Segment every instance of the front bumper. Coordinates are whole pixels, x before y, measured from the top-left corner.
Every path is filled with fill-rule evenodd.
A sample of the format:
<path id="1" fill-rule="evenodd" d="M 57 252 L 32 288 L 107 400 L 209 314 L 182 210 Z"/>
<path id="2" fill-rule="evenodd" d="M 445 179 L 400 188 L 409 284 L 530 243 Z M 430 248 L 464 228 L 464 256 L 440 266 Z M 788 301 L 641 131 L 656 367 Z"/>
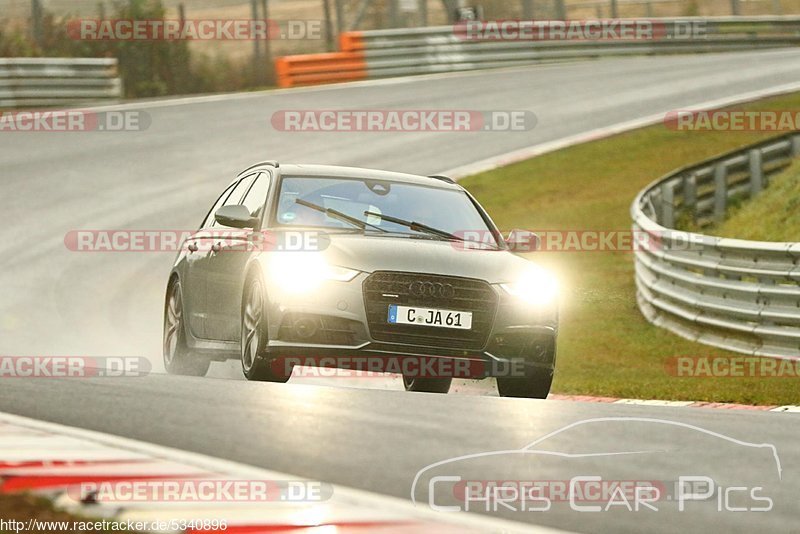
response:
<path id="1" fill-rule="evenodd" d="M 558 319 L 557 307 L 537 308 L 522 302 L 507 294 L 496 285 L 487 285 L 493 292 L 494 301 L 490 322 L 480 344 L 476 346 L 473 337 L 460 346 L 449 340 L 446 346 L 430 341 L 430 336 L 421 336 L 420 343 L 409 343 L 407 335 L 398 335 L 402 342 L 395 342 L 386 337 L 386 325 L 381 325 L 381 340 L 372 337 L 375 324 L 374 314 L 370 324 L 363 288 L 369 275 L 361 274 L 349 282 L 328 282 L 316 293 L 302 296 L 281 294 L 280 288 L 272 288 L 268 310 L 269 332 L 268 358 L 279 361 L 278 366 L 306 365 L 380 372 L 395 372 L 399 369 L 430 369 L 432 365 L 444 373 L 453 372 L 460 378 L 484 378 L 490 376 L 504 376 L 532 369 L 552 372 L 555 366 Z M 442 307 L 435 299 L 425 303 L 417 299 L 415 306 Z"/>

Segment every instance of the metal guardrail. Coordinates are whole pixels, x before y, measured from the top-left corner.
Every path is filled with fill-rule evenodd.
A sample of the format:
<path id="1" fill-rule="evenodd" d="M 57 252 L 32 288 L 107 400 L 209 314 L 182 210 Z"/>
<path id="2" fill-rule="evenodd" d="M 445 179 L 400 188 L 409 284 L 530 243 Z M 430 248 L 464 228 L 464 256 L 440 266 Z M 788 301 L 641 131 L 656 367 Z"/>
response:
<path id="1" fill-rule="evenodd" d="M 675 171 L 655 182 L 639 193 L 631 207 L 634 232 L 646 232 L 659 246 L 636 247 L 635 264 L 638 306 L 650 322 L 691 340 L 734 351 L 760 356 L 800 358 L 800 243 L 751 241 L 716 237 L 673 230 L 676 221 L 693 221 L 701 226 L 723 217 L 730 201 L 751 197 L 768 185 L 770 176 L 786 168 L 800 153 L 800 134 L 793 133 L 763 142 Z"/>
<path id="2" fill-rule="evenodd" d="M 663 27 L 667 33 L 651 40 L 471 40 L 459 34 L 459 25 L 350 32 L 343 33 L 340 38 L 340 52 L 281 57 L 275 61 L 279 85 L 284 87 L 388 77 L 524 65 L 547 61 L 610 56 L 732 51 L 795 46 L 800 45 L 800 17 L 761 16 L 757 17 L 665 18 L 648 20 Z M 670 32 L 679 25 L 702 24 L 705 35 L 699 38 L 679 38 Z"/>
<path id="3" fill-rule="evenodd" d="M 0 58 L 0 108 L 5 108 L 70 105 L 111 99 L 116 100 L 122 98 L 122 83 L 117 74 L 117 60 L 113 58 Z"/>

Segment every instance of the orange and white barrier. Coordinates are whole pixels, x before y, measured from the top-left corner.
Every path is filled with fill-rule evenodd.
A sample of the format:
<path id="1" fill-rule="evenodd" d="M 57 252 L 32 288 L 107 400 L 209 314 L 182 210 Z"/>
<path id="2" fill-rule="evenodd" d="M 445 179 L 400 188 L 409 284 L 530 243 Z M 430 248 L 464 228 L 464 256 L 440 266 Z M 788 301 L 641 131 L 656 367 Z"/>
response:
<path id="1" fill-rule="evenodd" d="M 275 62 L 275 68 L 279 87 L 288 87 L 350 81 L 355 81 L 367 79 L 367 68 L 365 56 L 363 50 L 356 47 L 359 40 L 356 35 L 360 32 L 351 32 L 342 35 L 340 41 L 342 51 L 326 53 L 288 56 L 277 58 Z"/>
<path id="2" fill-rule="evenodd" d="M 623 19 L 568 21 L 474 21 L 447 26 L 345 32 L 340 35 L 339 52 L 287 56 L 276 59 L 276 70 L 279 86 L 287 87 L 391 77 L 516 66 L 564 60 L 608 56 L 736 51 L 800 45 L 800 16 L 767 17 L 691 17 L 648 19 Z"/>

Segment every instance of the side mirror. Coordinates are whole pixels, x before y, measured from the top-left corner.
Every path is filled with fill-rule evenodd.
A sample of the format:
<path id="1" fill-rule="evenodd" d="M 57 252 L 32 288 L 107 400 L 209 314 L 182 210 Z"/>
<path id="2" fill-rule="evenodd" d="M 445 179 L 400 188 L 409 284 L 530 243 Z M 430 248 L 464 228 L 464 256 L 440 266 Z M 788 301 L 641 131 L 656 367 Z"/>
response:
<path id="1" fill-rule="evenodd" d="M 509 234 L 505 241 L 511 251 L 516 253 L 533 252 L 539 250 L 541 246 L 541 238 L 536 233 L 526 230 L 514 229 Z"/>
<path id="2" fill-rule="evenodd" d="M 235 228 L 255 228 L 259 225 L 260 219 L 256 217 L 252 217 L 246 207 L 242 205 L 230 205 L 219 208 L 215 213 L 215 220 L 222 225 Z"/>

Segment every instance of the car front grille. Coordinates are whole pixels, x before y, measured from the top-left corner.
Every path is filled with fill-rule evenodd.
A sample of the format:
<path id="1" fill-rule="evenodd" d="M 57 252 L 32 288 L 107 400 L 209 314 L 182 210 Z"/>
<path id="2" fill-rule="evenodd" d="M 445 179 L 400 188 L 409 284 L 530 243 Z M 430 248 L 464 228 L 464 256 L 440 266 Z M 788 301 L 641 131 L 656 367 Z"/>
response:
<path id="1" fill-rule="evenodd" d="M 415 273 L 380 271 L 372 274 L 363 283 L 364 297 L 370 335 L 374 340 L 423 347 L 471 350 L 479 350 L 484 347 L 494 322 L 498 301 L 497 293 L 487 282 L 474 279 Z M 388 309 L 391 304 L 472 312 L 472 329 L 465 330 L 418 325 L 388 324 Z M 436 289 L 422 296 L 412 288 L 414 284 Z"/>

